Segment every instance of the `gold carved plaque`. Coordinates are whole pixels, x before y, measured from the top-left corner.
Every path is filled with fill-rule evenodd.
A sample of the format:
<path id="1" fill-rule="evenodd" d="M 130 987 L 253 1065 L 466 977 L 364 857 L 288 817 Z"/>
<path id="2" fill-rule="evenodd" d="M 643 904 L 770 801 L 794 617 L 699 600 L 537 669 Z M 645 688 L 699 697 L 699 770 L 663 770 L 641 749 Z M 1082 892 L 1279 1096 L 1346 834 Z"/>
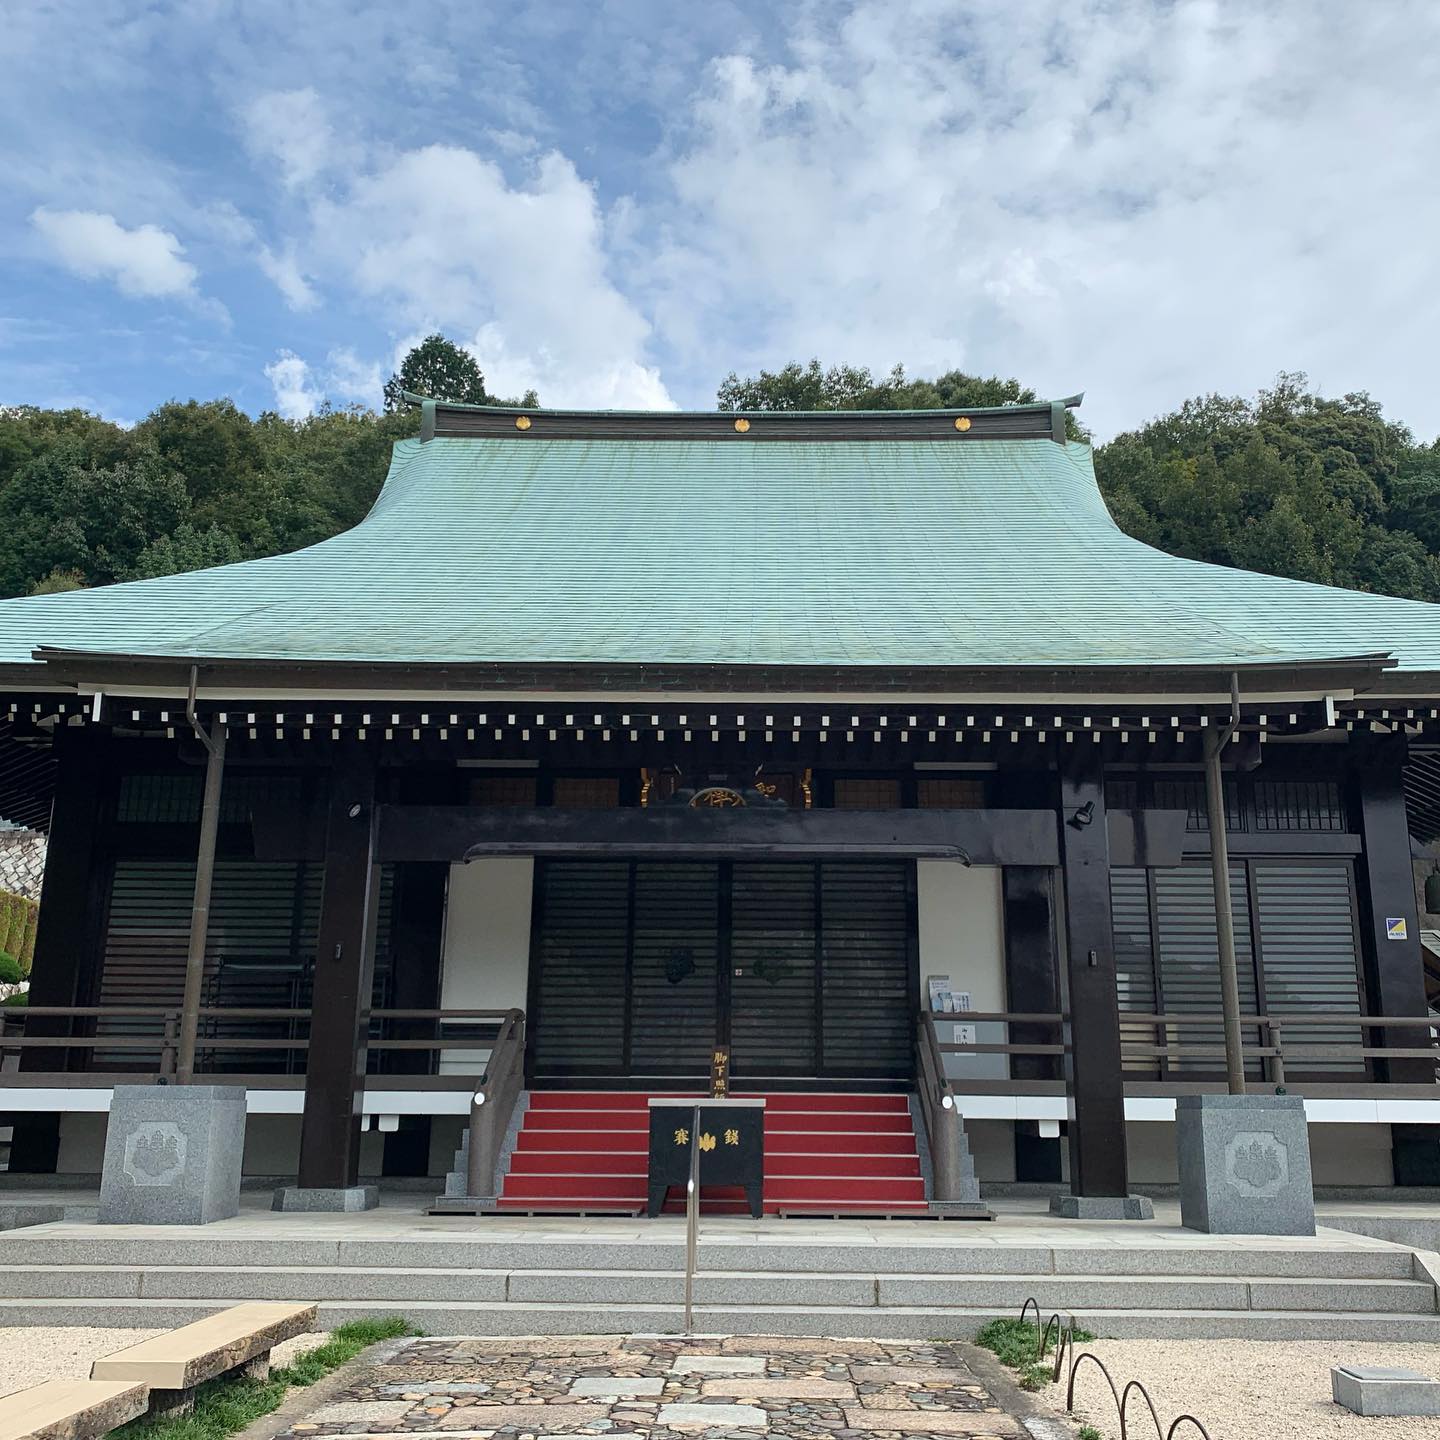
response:
<path id="1" fill-rule="evenodd" d="M 746 803 L 743 795 L 733 788 L 722 786 L 711 786 L 697 792 L 689 801 L 691 808 L 722 808 L 743 807 Z"/>

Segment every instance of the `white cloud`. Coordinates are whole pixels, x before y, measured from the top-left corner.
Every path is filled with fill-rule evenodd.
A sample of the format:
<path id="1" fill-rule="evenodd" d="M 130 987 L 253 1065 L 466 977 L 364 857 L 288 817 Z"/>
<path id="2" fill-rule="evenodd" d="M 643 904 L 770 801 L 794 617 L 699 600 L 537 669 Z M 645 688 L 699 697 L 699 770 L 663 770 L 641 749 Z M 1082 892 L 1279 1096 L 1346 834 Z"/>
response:
<path id="1" fill-rule="evenodd" d="M 86 278 L 111 280 L 126 296 L 142 298 L 175 298 L 191 301 L 198 300 L 196 267 L 183 258 L 184 251 L 175 235 L 149 223 L 129 230 L 109 214 L 78 210 L 56 210 L 40 207 L 31 214 L 31 224 L 51 248 L 53 258 L 66 268 Z"/>
<path id="2" fill-rule="evenodd" d="M 788 49 L 717 58 L 674 147 L 671 196 L 647 215 L 649 302 L 669 380 L 693 395 L 726 371 L 807 358 L 1013 374 L 1049 394 L 1088 388 L 1087 418 L 1103 435 L 1206 389 L 1252 390 L 1281 368 L 1304 367 L 1333 391 L 1368 385 L 1400 413 L 1440 423 L 1428 372 L 1437 315 L 1429 238 L 1440 229 L 1440 198 L 1431 159 L 1440 145 L 1440 7 L 1240 4 L 1212 0 L 1085 0 L 1063 7 L 1048 0 L 863 0 L 847 9 L 797 9 Z"/>
<path id="3" fill-rule="evenodd" d="M 312 212 L 315 245 L 327 265 L 345 274 L 362 296 L 380 304 L 398 333 L 436 329 L 474 337 L 473 346 L 492 393 L 516 394 L 533 385 L 550 405 L 668 407 L 673 403 L 647 350 L 651 329 L 638 306 L 624 296 L 608 272 L 604 220 L 593 190 L 565 157 L 551 152 L 537 161 L 524 184 L 512 187 L 499 167 L 466 148 L 433 146 L 388 157 L 361 175 L 344 198 L 317 200 Z"/>
<path id="4" fill-rule="evenodd" d="M 337 145 L 324 103 L 312 87 L 286 91 L 273 91 L 257 96 L 244 106 L 240 116 L 246 145 L 259 161 L 276 165 L 285 187 L 295 188 L 307 185 L 319 177 L 336 157 Z"/>
<path id="5" fill-rule="evenodd" d="M 272 385 L 277 413 L 288 419 L 301 419 L 315 411 L 324 399 L 323 392 L 314 385 L 309 364 L 288 348 L 278 351 L 277 359 L 264 367 L 264 373 Z"/>
<path id="6" fill-rule="evenodd" d="M 362 360 L 349 346 L 329 351 L 322 367 L 313 365 L 291 349 L 280 349 L 274 361 L 263 368 L 273 390 L 276 410 L 287 419 L 301 419 L 315 412 L 327 399 L 341 404 L 355 402 L 377 409 L 382 402 L 384 377 L 379 362 Z"/>
<path id="7" fill-rule="evenodd" d="M 299 312 L 311 310 L 319 304 L 319 298 L 302 271 L 293 249 L 289 248 L 278 254 L 269 247 L 263 245 L 257 250 L 256 259 L 261 270 L 278 289 L 290 309 Z"/>
<path id="8" fill-rule="evenodd" d="M 385 377 L 378 362 L 361 360 L 349 346 L 330 351 L 326 363 L 326 381 L 327 393 L 342 400 L 358 402 L 377 409 L 382 402 Z"/>

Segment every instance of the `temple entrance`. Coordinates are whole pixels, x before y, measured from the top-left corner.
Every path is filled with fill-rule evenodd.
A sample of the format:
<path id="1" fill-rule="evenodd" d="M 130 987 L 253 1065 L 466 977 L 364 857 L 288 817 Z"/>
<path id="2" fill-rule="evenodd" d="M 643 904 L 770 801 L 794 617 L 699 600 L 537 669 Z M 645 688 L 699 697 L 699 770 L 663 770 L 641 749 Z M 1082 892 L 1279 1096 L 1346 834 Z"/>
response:
<path id="1" fill-rule="evenodd" d="M 893 861 L 552 861 L 537 865 L 530 989 L 530 1066 L 533 1079 L 547 1083 L 634 1082 L 703 1079 L 716 1046 L 729 1046 L 736 1084 L 822 1079 L 874 1083 L 906 1082 L 911 1077 L 916 984 L 913 864 Z"/>

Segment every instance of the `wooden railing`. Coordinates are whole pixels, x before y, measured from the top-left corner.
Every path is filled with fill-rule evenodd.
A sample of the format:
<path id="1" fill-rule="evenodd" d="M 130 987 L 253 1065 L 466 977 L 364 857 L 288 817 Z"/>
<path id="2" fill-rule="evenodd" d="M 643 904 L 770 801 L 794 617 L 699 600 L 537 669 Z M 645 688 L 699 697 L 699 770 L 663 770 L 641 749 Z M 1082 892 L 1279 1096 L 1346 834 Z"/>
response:
<path id="1" fill-rule="evenodd" d="M 515 1009 L 506 1013 L 491 1051 L 487 1068 L 471 1096 L 467 1176 L 467 1198 L 493 1198 L 496 1193 L 496 1174 L 501 1152 L 517 1100 L 524 1087 L 525 1019 L 523 1011 Z"/>
<path id="2" fill-rule="evenodd" d="M 947 1201 L 960 1198 L 961 1161 L 954 1094 L 945 1072 L 943 1053 L 930 1012 L 922 1011 L 919 1017 L 916 1038 L 916 1071 L 918 1100 L 930 1150 L 935 1201 Z"/>
<path id="3" fill-rule="evenodd" d="M 1309 1012 L 1241 1015 L 1243 1055 L 1263 1082 L 1282 1087 L 1298 1073 L 1317 1075 L 1328 1070 L 1335 1083 L 1365 1080 L 1377 1061 L 1429 1061 L 1423 1069 L 1428 1079 L 1440 1079 L 1440 1020 L 1430 1016 L 1395 1017 Z M 1069 1053 L 1064 1014 L 971 1011 L 939 1016 L 943 1022 L 976 1027 L 975 1041 L 940 1041 L 931 1015 L 922 1016 L 921 1040 L 916 1053 L 922 1094 L 929 1090 L 939 1098 L 970 1086 L 970 1078 L 949 1077 L 946 1091 L 931 1086 L 930 1071 L 943 1076 L 946 1056 L 1045 1057 L 1055 1064 Z M 1135 1065 L 1148 1065 L 1172 1078 L 1196 1083 L 1224 1074 L 1225 1047 L 1219 1033 L 1223 1023 L 1219 1010 L 1161 1014 L 1122 1012 L 1122 1060 L 1129 1068 L 1125 1079 L 1136 1080 Z M 1047 1039 L 1012 1041 L 980 1041 L 980 1027 L 997 1024 L 1047 1035 Z M 1374 1037 L 1384 1032 L 1420 1032 L 1416 1044 L 1375 1044 Z M 1317 1030 L 1347 1030 L 1359 1038 L 1327 1040 L 1298 1037 Z M 1005 1093 L 1005 1080 L 994 1079 L 984 1087 Z M 1194 1039 L 1196 1031 L 1215 1032 L 1215 1041 Z M 1150 1040 L 1140 1038 L 1135 1031 L 1150 1031 Z"/>
<path id="4" fill-rule="evenodd" d="M 113 1006 L 71 1007 L 29 1006 L 0 1009 L 0 1060 L 8 1070 L 16 1056 L 28 1050 L 143 1052 L 159 1052 L 155 1068 L 126 1069 L 126 1075 L 159 1079 L 174 1076 L 178 1063 L 179 1007 Z M 430 1036 L 399 1038 L 381 1036 L 369 1039 L 368 1049 L 377 1053 L 429 1052 L 438 1059 L 442 1051 L 493 1053 L 511 1018 L 520 1011 L 494 1009 L 384 1009 L 371 1010 L 372 1025 L 390 1022 L 433 1023 L 436 1033 Z M 203 1006 L 199 1010 L 202 1032 L 196 1053 L 239 1052 L 281 1058 L 309 1050 L 309 1038 L 297 1032 L 282 1036 L 215 1035 L 202 1033 L 207 1021 L 270 1023 L 288 1022 L 293 1032 L 307 1025 L 313 1013 L 307 1008 L 272 1008 Z M 158 1034 L 93 1033 L 102 1021 L 153 1021 Z M 494 1024 L 496 1040 L 443 1034 L 445 1023 Z M 30 1022 L 36 1019 L 64 1023 L 64 1033 L 34 1034 Z M 46 1023 L 44 1029 L 61 1029 L 60 1024 Z"/>
<path id="5" fill-rule="evenodd" d="M 1439 1019 L 1428 1016 L 1393 1017 L 1330 1013 L 1243 1014 L 1244 1057 L 1256 1079 L 1275 1086 L 1294 1082 L 1300 1076 L 1328 1071 L 1335 1083 L 1358 1083 L 1373 1073 L 1376 1062 L 1406 1062 L 1429 1082 L 1440 1067 Z M 945 1074 L 950 1057 L 1003 1056 L 1010 1062 L 1026 1057 L 1048 1063 L 1057 1086 L 1068 1050 L 1065 1014 L 972 1011 L 938 1016 L 921 1014 L 915 1045 L 917 1090 L 938 1168 L 946 1164 L 947 1133 L 942 1114 L 952 1109 L 957 1077 Z M 178 1007 L 57 1007 L 0 1007 L 0 1069 L 10 1072 L 25 1052 L 159 1052 L 153 1067 L 126 1068 L 127 1077 L 171 1078 L 177 1064 Z M 498 1084 L 511 1085 L 523 1071 L 524 1015 L 516 1009 L 383 1009 L 371 1011 L 371 1020 L 382 1028 L 390 1022 L 432 1025 L 434 1034 L 399 1038 L 382 1035 L 367 1041 L 375 1053 L 429 1052 L 433 1074 L 443 1051 L 490 1057 L 482 1063 Z M 1121 1012 L 1122 1050 L 1127 1082 L 1142 1082 L 1136 1067 L 1147 1067 L 1159 1077 L 1199 1084 L 1223 1073 L 1224 1049 L 1219 1010 L 1160 1014 Z M 311 1043 L 302 1033 L 281 1036 L 201 1035 L 199 1053 L 230 1052 L 275 1058 L 302 1056 Z M 201 1022 L 286 1023 L 301 1032 L 312 1018 L 310 1009 L 204 1007 L 200 1011 Z M 138 1034 L 93 1033 L 105 1020 L 153 1022 L 154 1034 Z M 940 1040 L 937 1021 L 977 1027 L 975 1042 Z M 984 1078 L 983 1088 L 998 1093 L 1023 1093 L 1029 1083 L 1009 1075 Z M 444 1033 L 446 1024 L 495 1026 L 495 1038 Z M 980 1040 L 983 1027 L 1003 1025 L 1009 1041 Z M 1344 1032 L 1333 1040 L 1314 1039 L 1316 1030 Z M 1390 1034 L 1413 1043 L 1377 1044 L 1376 1040 Z M 963 1089 L 976 1088 L 972 1076 L 958 1078 Z M 66 1070 L 63 1055 L 58 1073 L 76 1076 L 84 1070 Z M 44 1074 L 39 1068 L 26 1067 L 28 1077 Z"/>

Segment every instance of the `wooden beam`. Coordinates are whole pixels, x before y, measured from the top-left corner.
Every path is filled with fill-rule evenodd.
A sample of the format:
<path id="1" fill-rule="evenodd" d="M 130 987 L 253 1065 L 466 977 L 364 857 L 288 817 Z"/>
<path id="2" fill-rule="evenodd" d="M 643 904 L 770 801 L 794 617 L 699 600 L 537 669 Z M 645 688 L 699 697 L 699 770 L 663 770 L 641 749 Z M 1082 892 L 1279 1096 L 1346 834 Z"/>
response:
<path id="1" fill-rule="evenodd" d="M 696 810 L 682 805 L 596 811 L 560 808 L 384 805 L 379 808 L 378 863 L 410 861 L 457 861 L 482 855 L 657 855 L 789 857 L 855 856 L 952 858 L 980 865 L 1054 866 L 1059 860 L 1055 813 L 1047 810 L 799 810 L 777 809 Z"/>

